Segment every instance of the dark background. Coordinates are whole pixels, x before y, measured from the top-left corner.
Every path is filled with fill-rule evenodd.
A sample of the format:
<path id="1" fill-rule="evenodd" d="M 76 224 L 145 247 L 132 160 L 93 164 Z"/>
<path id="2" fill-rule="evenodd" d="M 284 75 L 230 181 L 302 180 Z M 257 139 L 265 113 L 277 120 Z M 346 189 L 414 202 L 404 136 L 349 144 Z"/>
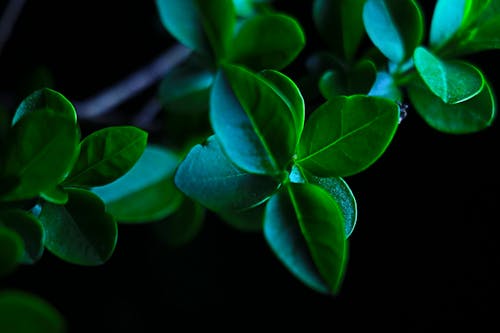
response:
<path id="1" fill-rule="evenodd" d="M 250 325 L 288 329 L 306 323 L 311 331 L 320 330 L 350 332 L 360 329 L 403 332 L 472 327 L 479 332 L 482 328 L 499 329 L 497 322 L 500 272 L 498 190 L 500 181 L 498 155 L 499 133 L 498 122 L 480 133 L 458 136 L 440 133 L 428 127 L 410 106 L 408 117 L 404 120 L 386 153 L 369 170 L 346 179 L 358 200 L 358 224 L 350 239 L 350 258 L 342 290 L 338 296 L 330 297 L 315 293 L 296 280 L 273 255 L 261 234 L 244 233 L 231 228 L 210 214 L 200 235 L 189 246 L 171 250 L 157 238 L 151 225 L 120 225 L 116 252 L 108 263 L 99 267 L 81 267 L 63 262 L 47 252 L 36 265 L 20 267 L 15 273 L 0 281 L 0 288 L 18 288 L 40 295 L 56 307 L 68 321 L 70 332 L 93 332 L 99 329 L 111 332 L 157 332 L 180 327 L 228 328 L 237 331 Z M 27 3 L 9 41 L 0 55 L 0 95 L 2 104 L 12 111 L 29 92 L 34 73 L 42 67 L 52 73 L 54 88 L 73 101 L 84 100 L 148 63 L 173 44 L 173 40 L 159 23 L 153 1 L 32 1 Z M 294 78 L 299 76 L 307 53 L 321 47 L 310 20 L 310 1 L 277 1 L 277 7 L 300 19 L 307 34 L 308 45 L 295 64 L 283 72 Z M 482 69 L 496 91 L 500 92 L 498 52 L 490 51 L 467 58 Z M 121 123 L 154 94 L 154 87 L 119 107 Z M 83 129 L 114 124 L 112 120 L 105 123 L 82 122 Z M 426 20 L 430 20 L 430 6 L 425 8 Z M 6 1 L 0 1 L 2 11 Z"/>

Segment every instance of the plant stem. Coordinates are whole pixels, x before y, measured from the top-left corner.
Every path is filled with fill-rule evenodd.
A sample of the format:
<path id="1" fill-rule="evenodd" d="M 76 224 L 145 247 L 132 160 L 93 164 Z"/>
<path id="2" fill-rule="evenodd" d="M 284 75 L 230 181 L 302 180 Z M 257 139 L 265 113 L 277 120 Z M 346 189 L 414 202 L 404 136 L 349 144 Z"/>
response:
<path id="1" fill-rule="evenodd" d="M 1 17 L 0 18 L 0 55 L 4 47 L 4 46 L 10 37 L 14 26 L 17 21 L 26 2 L 26 0 L 10 0 L 7 4 Z"/>
<path id="2" fill-rule="evenodd" d="M 127 100 L 135 96 L 162 78 L 165 74 L 187 58 L 191 54 L 191 50 L 179 44 L 177 44 L 156 58 L 153 62 L 133 73 L 121 81 L 99 93 L 81 102 L 77 102 L 74 104 L 80 118 L 92 118 L 100 116 L 111 111 L 116 107 Z"/>

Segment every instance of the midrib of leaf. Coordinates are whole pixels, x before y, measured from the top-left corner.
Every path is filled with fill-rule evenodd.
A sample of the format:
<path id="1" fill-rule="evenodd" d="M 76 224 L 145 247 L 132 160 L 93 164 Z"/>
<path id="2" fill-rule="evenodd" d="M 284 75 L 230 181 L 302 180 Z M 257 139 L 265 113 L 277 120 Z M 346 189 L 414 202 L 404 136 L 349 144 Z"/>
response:
<path id="1" fill-rule="evenodd" d="M 448 86 L 446 78 L 446 70 L 441 61 L 438 61 L 438 68 L 440 75 L 440 77 L 443 83 L 443 99 L 445 103 L 447 103 L 449 98 L 448 97 Z"/>

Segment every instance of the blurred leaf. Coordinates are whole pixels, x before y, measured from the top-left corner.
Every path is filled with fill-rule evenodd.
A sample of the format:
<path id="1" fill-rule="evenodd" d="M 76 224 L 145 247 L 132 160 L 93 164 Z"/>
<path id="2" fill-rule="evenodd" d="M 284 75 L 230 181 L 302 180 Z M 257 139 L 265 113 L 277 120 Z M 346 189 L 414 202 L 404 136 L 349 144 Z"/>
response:
<path id="1" fill-rule="evenodd" d="M 264 226 L 264 234 L 268 243 L 281 262 L 300 280 L 305 284 L 318 292 L 336 294 L 338 293 L 344 276 L 347 263 L 347 251 L 348 245 L 345 237 L 343 216 L 339 206 L 326 191 L 315 185 L 290 183 L 286 187 L 271 198 L 267 205 Z"/>
<path id="2" fill-rule="evenodd" d="M 44 231 L 41 222 L 31 214 L 19 209 L 14 209 L 10 210 L 0 211 L 0 226 L 6 227 L 17 233 L 21 237 L 23 246 L 23 252 L 22 256 L 19 260 L 20 263 L 28 264 L 32 264 L 39 260 L 42 256 L 44 248 L 43 240 L 44 238 Z"/>
<path id="3" fill-rule="evenodd" d="M 61 314 L 53 306 L 37 296 L 20 291 L 14 290 L 5 290 L 0 292 L 0 332 L 11 333 L 62 333 L 66 332 L 66 324 Z"/>
<path id="4" fill-rule="evenodd" d="M 222 68 L 216 78 L 212 91 L 210 105 L 210 118 L 212 126 L 225 152 L 234 163 L 242 169 L 252 173 L 270 175 L 280 175 L 287 167 L 295 151 L 298 136 L 296 131 L 294 115 L 280 95 L 261 77 L 239 66 L 227 65 Z"/>
<path id="5" fill-rule="evenodd" d="M 323 104 L 313 112 L 306 123 L 299 147 L 296 163 L 316 176 L 327 177 L 343 177 L 352 175 L 360 172 L 372 165 L 382 154 L 386 150 L 394 135 L 398 125 L 399 115 L 399 108 L 395 103 L 384 98 L 359 95 L 335 97 Z"/>
<path id="6" fill-rule="evenodd" d="M 483 51 L 495 49 L 500 49 L 500 36 L 498 32 L 500 29 L 500 14 L 484 22 L 482 22 L 476 27 L 468 32 L 459 42 L 459 44 L 454 51 L 455 56 L 480 52 Z"/>
<path id="7" fill-rule="evenodd" d="M 363 8 L 365 0 L 315 0 L 313 3 L 313 17 L 315 25 L 320 35 L 333 53 L 338 57 L 349 62 L 353 59 L 365 33 L 362 16 Z"/>
<path id="8" fill-rule="evenodd" d="M 178 191 L 173 182 L 174 172 L 179 162 L 179 157 L 171 151 L 159 145 L 148 145 L 140 158 L 130 171 L 114 182 L 104 186 L 92 188 L 92 192 L 96 193 L 105 203 L 108 213 L 112 214 L 119 223 L 143 223 L 161 220 L 176 211 L 183 199 L 182 194 Z"/>
<path id="9" fill-rule="evenodd" d="M 467 13 L 467 8 L 471 0 L 438 0 L 433 13 L 430 30 L 430 45 L 432 48 L 436 48 L 447 43 L 460 29 L 465 22 L 465 17 Z"/>
<path id="10" fill-rule="evenodd" d="M 485 81 L 482 91 L 472 98 L 464 102 L 456 104 L 446 104 L 431 92 L 420 79 L 418 79 L 410 85 L 408 89 L 409 98 L 417 111 L 430 126 L 440 131 L 448 133 L 459 134 L 473 133 L 484 129 L 491 125 L 495 117 L 496 111 L 496 103 L 494 95 L 487 81 Z"/>
<path id="11" fill-rule="evenodd" d="M 441 60 L 423 47 L 418 47 L 415 51 L 414 58 L 415 66 L 422 79 L 432 92 L 441 99 L 444 103 L 453 104 L 460 103 L 472 98 L 482 90 L 484 82 L 482 73 L 476 68 L 468 63 L 460 61 L 443 61 Z"/>
<path id="12" fill-rule="evenodd" d="M 218 139 L 213 136 L 208 138 L 205 144 L 194 146 L 190 152 L 179 166 L 175 176 L 175 183 L 182 192 L 205 207 L 216 212 L 223 211 L 241 211 L 252 207 L 266 200 L 278 187 L 278 183 L 271 177 L 247 173 L 233 164 L 224 153 Z"/>
<path id="13" fill-rule="evenodd" d="M 376 79 L 377 72 L 374 63 L 368 60 L 362 60 L 353 66 L 353 67 L 346 70 L 330 71 L 325 72 L 320 79 L 319 86 L 323 96 L 328 99 L 341 95 L 365 94 L 369 92 Z"/>
<path id="14" fill-rule="evenodd" d="M 229 57 L 231 63 L 242 65 L 254 70 L 270 69 L 274 69 L 278 70 L 282 69 L 291 63 L 303 49 L 305 45 L 305 36 L 298 21 L 287 15 L 273 13 L 254 16 L 244 21 L 238 30 L 231 45 Z"/>
<path id="15" fill-rule="evenodd" d="M 9 228 L 1 226 L 0 222 L 0 277 L 5 276 L 15 271 L 15 270 L 22 259 L 24 251 L 24 246 L 22 238 L 16 232 Z M 0 310 L 0 319 L 2 314 Z M 0 328 L 1 326 L 1 319 L 0 321 Z"/>
<path id="16" fill-rule="evenodd" d="M 111 215 L 106 212 L 104 204 L 98 196 L 89 191 L 75 188 L 67 188 L 69 199 L 65 205 L 57 205 L 47 202 L 43 203 L 39 218 L 45 230 L 45 245 L 48 250 L 61 259 L 70 263 L 87 266 L 94 266 L 103 264 L 109 259 L 114 251 L 117 239 L 117 224 Z"/>
<path id="17" fill-rule="evenodd" d="M 421 43 L 423 36 L 423 25 L 424 23 L 422 13 L 418 6 L 414 0 L 367 0 L 364 6 L 363 13 L 363 20 L 368 35 L 376 47 L 388 58 L 393 62 L 400 63 L 412 56 L 414 49 Z"/>
<path id="18" fill-rule="evenodd" d="M 377 72 L 375 81 L 368 93 L 369 96 L 376 96 L 380 97 L 387 98 L 395 102 L 402 102 L 403 99 L 401 90 L 395 82 L 393 77 L 389 73 L 382 71 Z"/>
<path id="19" fill-rule="evenodd" d="M 119 178 L 131 169 L 143 153 L 147 143 L 148 133 L 138 128 L 131 126 L 113 126 L 107 128 L 101 129 L 92 133 L 83 140 L 80 145 L 80 153 L 78 158 L 69 175 L 64 182 L 65 185 L 74 185 L 88 187 L 101 186 L 112 182 Z"/>
<path id="20" fill-rule="evenodd" d="M 235 229 L 244 232 L 261 232 L 263 229 L 264 218 L 266 203 L 263 203 L 251 208 L 246 210 L 236 212 L 232 211 L 226 211 L 218 212 L 218 215 L 221 219 L 225 223 Z"/>

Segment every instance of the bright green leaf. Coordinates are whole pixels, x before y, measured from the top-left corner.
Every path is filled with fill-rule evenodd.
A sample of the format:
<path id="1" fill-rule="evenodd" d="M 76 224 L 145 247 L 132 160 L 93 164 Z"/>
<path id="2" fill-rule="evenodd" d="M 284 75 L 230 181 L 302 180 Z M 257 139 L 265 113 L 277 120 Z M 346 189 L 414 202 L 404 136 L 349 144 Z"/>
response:
<path id="1" fill-rule="evenodd" d="M 148 145 L 140 158 L 130 171 L 114 182 L 101 187 L 96 187 L 92 189 L 105 203 L 108 211 L 119 223 L 141 223 L 158 221 L 172 214 L 179 206 L 183 198 L 182 194 L 178 191 L 173 182 L 174 172 L 179 162 L 179 157 L 171 151 L 159 145 Z"/>
<path id="2" fill-rule="evenodd" d="M 367 0 L 364 6 L 363 13 L 363 20 L 368 35 L 375 46 L 388 58 L 395 63 L 401 63 L 412 55 L 415 48 L 421 43 L 423 36 L 423 17 L 420 9 L 414 0 Z"/>
<path id="3" fill-rule="evenodd" d="M 298 279 L 311 288 L 319 292 L 337 294 L 340 288 L 346 268 L 348 247 L 344 231 L 344 221 L 340 207 L 326 191 L 315 185 L 290 183 L 285 189 L 279 192 L 271 198 L 267 205 L 265 216 L 264 229 L 265 238 L 276 255 L 282 262 Z"/>
<path id="4" fill-rule="evenodd" d="M 65 185 L 74 185 L 88 187 L 101 186 L 110 183 L 119 178 L 131 169 L 143 153 L 147 143 L 148 133 L 138 128 L 131 126 L 113 126 L 96 131 L 85 138 L 80 145 L 80 154 L 71 172 L 64 182 Z"/>
<path id="5" fill-rule="evenodd" d="M 347 97 L 341 96 L 330 99 L 313 112 L 306 123 L 299 147 L 296 163 L 300 164 L 303 168 L 315 175 L 323 177 L 343 177 L 359 173 L 374 163 L 386 149 L 394 136 L 399 120 L 399 107 L 393 102 L 384 98 L 359 95 L 354 95 Z"/>
<path id="6" fill-rule="evenodd" d="M 294 116 L 286 103 L 267 81 L 255 74 L 239 66 L 229 65 L 224 67 L 217 75 L 212 91 L 210 105 L 210 118 L 212 126 L 224 150 L 232 161 L 242 169 L 252 173 L 272 175 L 280 175 L 287 167 L 295 151 L 297 140 L 297 135 Z"/>
<path id="7" fill-rule="evenodd" d="M 222 211 L 239 211 L 247 209 L 262 203 L 277 189 L 278 185 L 274 179 L 268 176 L 253 174 L 243 171 L 232 163 L 224 153 L 218 139 L 213 135 L 202 145 L 196 145 L 190 152 L 179 166 L 175 176 L 175 184 L 186 195 L 209 209 L 217 212 Z"/>
<path id="8" fill-rule="evenodd" d="M 24 246 L 22 238 L 14 231 L 9 228 L 1 226 L 1 220 L 0 223 L 0 277 L 5 276 L 11 273 L 15 270 L 22 259 L 24 250 Z M 1 320 L 0 323 L 1 326 Z"/>
<path id="9" fill-rule="evenodd" d="M 462 55 L 480 52 L 483 51 L 495 49 L 500 49 L 500 37 L 499 33 L 500 27 L 500 13 L 485 22 L 483 22 L 473 29 L 469 31 L 467 35 L 462 38 L 459 42 L 459 44 L 454 51 L 454 55 Z"/>
<path id="10" fill-rule="evenodd" d="M 60 313 L 51 304 L 37 296 L 20 291 L 14 290 L 5 290 L 0 293 L 0 332 L 11 333 L 62 333 L 66 332 L 66 324 L 64 319 Z"/>
<path id="11" fill-rule="evenodd" d="M 270 69 L 274 69 L 278 70 L 282 69 L 291 63 L 303 49 L 305 45 L 305 36 L 298 21 L 291 17 L 283 14 L 272 13 L 253 16 L 244 21 L 238 30 L 231 45 L 229 60 L 232 63 L 242 65 L 255 70 Z"/>
<path id="12" fill-rule="evenodd" d="M 105 206 L 98 196 L 89 191 L 75 188 L 67 188 L 69 199 L 65 205 L 57 205 L 47 202 L 43 203 L 39 218 L 45 230 L 45 245 L 48 250 L 61 259 L 74 264 L 89 266 L 101 265 L 109 259 L 114 251 L 117 239 L 117 224 L 111 215 L 105 211 Z"/>
<path id="13" fill-rule="evenodd" d="M 424 82 L 435 95 L 442 99 L 443 103 L 452 104 L 461 103 L 475 96 L 482 90 L 484 81 L 482 73 L 476 68 L 468 63 L 460 61 L 445 61 L 441 60 L 423 47 L 419 47 L 415 50 L 414 61 L 417 70 Z"/>

